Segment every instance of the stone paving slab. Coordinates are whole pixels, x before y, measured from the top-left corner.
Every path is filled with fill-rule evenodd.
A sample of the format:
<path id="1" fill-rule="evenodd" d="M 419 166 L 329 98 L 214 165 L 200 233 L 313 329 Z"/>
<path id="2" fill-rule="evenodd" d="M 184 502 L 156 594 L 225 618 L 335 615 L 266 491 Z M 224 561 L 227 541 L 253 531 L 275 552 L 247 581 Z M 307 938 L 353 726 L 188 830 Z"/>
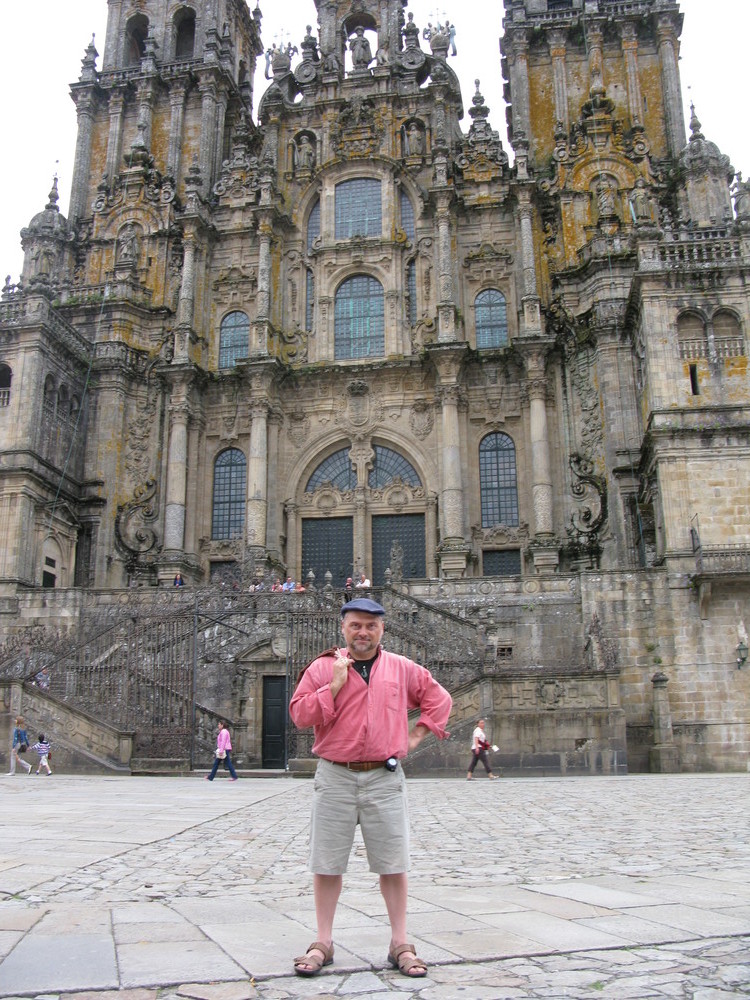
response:
<path id="1" fill-rule="evenodd" d="M 747 775 L 629 776 L 606 778 L 507 779 L 492 783 L 410 778 L 413 865 L 410 880 L 410 935 L 431 966 L 428 978 L 409 981 L 385 965 L 389 925 L 358 836 L 336 921 L 336 963 L 312 980 L 290 976 L 291 959 L 315 938 L 311 878 L 305 867 L 311 782 L 274 778 L 209 784 L 197 778 L 107 778 L 55 775 L 45 784 L 6 777 L 0 783 L 0 997 L 90 1000 L 281 1000 L 308 997 L 412 998 L 418 1000 L 591 997 L 633 998 L 676 997 L 704 1000 L 750 995 L 750 848 L 747 835 L 748 779 Z"/>

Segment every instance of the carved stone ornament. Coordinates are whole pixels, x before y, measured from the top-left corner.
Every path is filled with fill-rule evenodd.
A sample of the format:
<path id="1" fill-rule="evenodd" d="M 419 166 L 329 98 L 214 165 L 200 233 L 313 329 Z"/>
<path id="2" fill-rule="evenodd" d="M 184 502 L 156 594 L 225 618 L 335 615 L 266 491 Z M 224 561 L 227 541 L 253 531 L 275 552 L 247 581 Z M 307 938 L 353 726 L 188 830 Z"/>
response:
<path id="1" fill-rule="evenodd" d="M 343 158 L 363 157 L 376 154 L 380 149 L 385 132 L 383 120 L 376 107 L 375 102 L 357 95 L 343 107 L 331 128 L 331 145 L 336 154 Z"/>
<path id="2" fill-rule="evenodd" d="M 156 534 L 152 526 L 158 517 L 158 510 L 154 502 L 157 491 L 157 481 L 151 477 L 146 483 L 136 487 L 132 500 L 118 506 L 115 521 L 115 541 L 118 549 L 125 557 L 126 564 L 130 568 L 151 562 L 161 549 Z"/>
<path id="3" fill-rule="evenodd" d="M 390 508 L 398 512 L 412 508 L 415 501 L 424 501 L 426 497 L 426 492 L 423 486 L 412 486 L 403 482 L 400 477 L 396 477 L 391 483 L 381 489 L 372 489 L 371 496 L 373 501 L 382 501 Z"/>
<path id="4" fill-rule="evenodd" d="M 418 439 L 423 440 L 432 432 L 434 424 L 434 415 L 433 406 L 425 400 L 417 400 L 412 406 L 409 412 L 409 422 L 412 432 Z"/>
<path id="5" fill-rule="evenodd" d="M 324 483 L 312 493 L 304 493 L 301 502 L 301 506 L 325 514 L 330 513 L 341 506 L 352 505 L 355 499 L 355 490 L 342 491 L 333 485 Z"/>
<path id="6" fill-rule="evenodd" d="M 298 409 L 291 413 L 288 418 L 287 435 L 289 439 L 295 447 L 299 448 L 303 446 L 309 435 L 310 429 L 310 419 L 308 415 L 305 411 Z"/>
<path id="7" fill-rule="evenodd" d="M 366 382 L 359 380 L 354 380 L 347 385 L 345 398 L 337 401 L 335 419 L 338 424 L 359 431 L 374 424 L 380 418 L 382 411 L 382 403 L 374 399 Z"/>

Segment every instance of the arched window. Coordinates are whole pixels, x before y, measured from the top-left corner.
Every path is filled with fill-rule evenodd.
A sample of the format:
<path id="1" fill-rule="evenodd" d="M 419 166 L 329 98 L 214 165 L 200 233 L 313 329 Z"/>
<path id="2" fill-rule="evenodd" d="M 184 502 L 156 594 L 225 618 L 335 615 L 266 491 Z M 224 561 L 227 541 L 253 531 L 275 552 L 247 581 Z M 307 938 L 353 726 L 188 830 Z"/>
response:
<path id="1" fill-rule="evenodd" d="M 422 486 L 421 481 L 416 471 L 409 461 L 396 451 L 383 446 L 375 445 L 374 449 L 375 455 L 373 467 L 369 474 L 368 483 L 369 488 L 382 488 L 398 477 L 405 483 L 412 486 Z"/>
<path id="2" fill-rule="evenodd" d="M 12 370 L 7 364 L 0 364 L 0 407 L 7 407 L 10 401 L 10 397 L 12 377 Z"/>
<path id="3" fill-rule="evenodd" d="M 696 313 L 688 312 L 679 316 L 677 322 L 677 328 L 680 357 L 685 360 L 704 358 L 707 352 L 707 344 L 705 323 L 702 317 Z"/>
<path id="4" fill-rule="evenodd" d="M 745 354 L 744 340 L 739 322 L 733 314 L 726 310 L 719 310 L 714 315 L 711 322 L 714 338 L 715 350 L 718 358 L 728 358 L 741 356 Z"/>
<path id="5" fill-rule="evenodd" d="M 235 311 L 226 315 L 221 322 L 220 333 L 219 368 L 224 369 L 233 367 L 239 359 L 246 358 L 249 353 L 249 321 L 247 315 L 240 311 Z"/>
<path id="6" fill-rule="evenodd" d="M 382 228 L 381 183 L 378 179 L 365 178 L 358 178 L 337 184 L 335 190 L 335 239 L 345 239 L 354 237 L 381 236 Z"/>
<path id="7" fill-rule="evenodd" d="M 148 34 L 149 23 L 147 18 L 141 13 L 131 18 L 127 25 L 125 41 L 124 63 L 125 67 L 137 67 L 145 53 L 145 41 Z"/>
<path id="8" fill-rule="evenodd" d="M 246 458 L 241 450 L 230 448 L 220 453 L 214 463 L 212 539 L 223 539 L 241 537 L 244 525 L 246 490 Z"/>
<path id="9" fill-rule="evenodd" d="M 312 248 L 312 244 L 320 235 L 320 227 L 321 223 L 320 214 L 320 202 L 318 199 L 313 206 L 308 217 L 307 232 L 307 247 L 308 251 Z"/>
<path id="10" fill-rule="evenodd" d="M 400 193 L 400 214 L 401 228 L 409 240 L 413 242 L 415 238 L 415 220 L 414 209 L 411 201 L 405 191 L 401 188 Z"/>
<path id="11" fill-rule="evenodd" d="M 408 321 L 411 326 L 417 325 L 417 291 L 416 268 L 416 261 L 413 259 L 407 263 L 406 275 L 407 283 L 407 311 Z"/>
<path id="12" fill-rule="evenodd" d="M 384 295 L 382 285 L 374 278 L 367 275 L 356 275 L 344 281 L 337 290 L 335 300 L 334 324 L 335 356 L 337 360 L 373 357 L 382 357 L 385 351 L 384 338 Z"/>
<path id="13" fill-rule="evenodd" d="M 349 449 L 344 448 L 327 457 L 315 470 L 308 481 L 304 491 L 309 493 L 314 492 L 321 486 L 329 483 L 343 492 L 355 489 L 357 485 L 357 478 L 349 456 Z"/>
<path id="14" fill-rule="evenodd" d="M 56 414 L 58 421 L 63 421 L 68 419 L 70 414 L 70 406 L 69 391 L 67 386 L 63 384 L 59 388 L 57 396 Z"/>
<path id="15" fill-rule="evenodd" d="M 482 527 L 493 527 L 499 524 L 510 526 L 518 526 L 518 505 L 516 460 L 514 443 L 508 435 L 501 433 L 491 433 L 481 441 L 479 449 L 479 462 Z"/>
<path id="16" fill-rule="evenodd" d="M 196 21 L 195 20 L 195 12 L 189 8 L 183 8 L 177 12 L 174 19 L 175 31 L 175 59 L 191 59 L 194 54 Z"/>
<path id="17" fill-rule="evenodd" d="M 50 419 L 54 416 L 55 410 L 57 392 L 55 380 L 53 374 L 48 374 L 45 379 L 43 402 L 43 409 L 45 417 Z"/>
<path id="18" fill-rule="evenodd" d="M 505 296 L 497 289 L 486 289 L 478 294 L 475 301 L 476 349 L 488 349 L 506 346 L 508 339 L 507 313 Z"/>

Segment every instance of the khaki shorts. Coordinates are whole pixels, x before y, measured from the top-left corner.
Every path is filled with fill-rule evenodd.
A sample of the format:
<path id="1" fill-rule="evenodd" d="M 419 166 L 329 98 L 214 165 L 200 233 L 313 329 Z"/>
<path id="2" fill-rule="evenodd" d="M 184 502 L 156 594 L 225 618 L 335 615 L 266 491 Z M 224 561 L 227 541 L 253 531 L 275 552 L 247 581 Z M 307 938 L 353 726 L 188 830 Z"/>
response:
<path id="1" fill-rule="evenodd" d="M 353 843 L 356 825 L 360 825 L 371 871 L 380 874 L 400 874 L 409 869 L 409 824 L 405 777 L 400 764 L 394 773 L 382 768 L 364 772 L 355 772 L 321 759 L 315 773 L 311 825 L 309 871 L 324 875 L 342 875 L 346 870 Z"/>

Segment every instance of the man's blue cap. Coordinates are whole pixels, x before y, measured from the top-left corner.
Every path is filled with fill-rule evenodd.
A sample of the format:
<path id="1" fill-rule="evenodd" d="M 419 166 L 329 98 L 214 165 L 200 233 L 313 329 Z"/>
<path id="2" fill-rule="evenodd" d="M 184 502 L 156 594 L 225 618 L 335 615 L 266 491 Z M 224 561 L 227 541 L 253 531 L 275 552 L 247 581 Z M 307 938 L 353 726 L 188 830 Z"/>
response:
<path id="1" fill-rule="evenodd" d="M 385 616 L 385 611 L 384 607 L 372 599 L 366 598 L 358 598 L 344 604 L 341 609 L 341 614 L 342 618 L 348 611 L 356 611 L 365 612 L 371 614 Z"/>

